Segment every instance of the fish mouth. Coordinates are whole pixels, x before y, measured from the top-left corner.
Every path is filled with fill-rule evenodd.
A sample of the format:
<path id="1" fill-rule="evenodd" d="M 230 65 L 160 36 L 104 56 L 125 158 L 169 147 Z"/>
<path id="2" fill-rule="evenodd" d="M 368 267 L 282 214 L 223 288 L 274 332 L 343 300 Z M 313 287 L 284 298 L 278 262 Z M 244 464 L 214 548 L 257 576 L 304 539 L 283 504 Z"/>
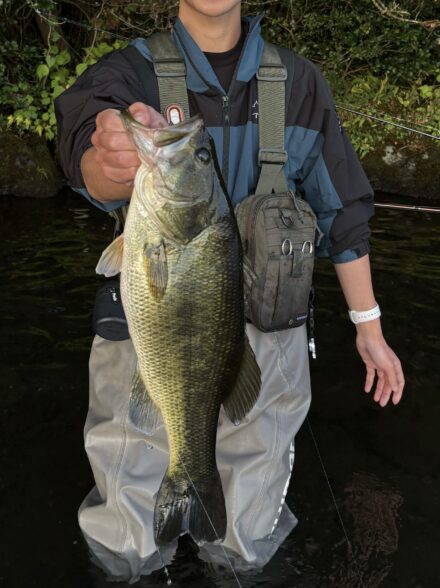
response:
<path id="1" fill-rule="evenodd" d="M 171 145 L 176 145 L 176 150 L 184 146 L 203 126 L 203 119 L 200 113 L 175 125 L 151 128 L 145 126 L 134 118 L 128 110 L 121 111 L 121 112 L 122 120 L 128 132 L 132 135 L 136 145 L 142 152 L 147 151 L 149 154 L 156 149 L 162 148 Z"/>

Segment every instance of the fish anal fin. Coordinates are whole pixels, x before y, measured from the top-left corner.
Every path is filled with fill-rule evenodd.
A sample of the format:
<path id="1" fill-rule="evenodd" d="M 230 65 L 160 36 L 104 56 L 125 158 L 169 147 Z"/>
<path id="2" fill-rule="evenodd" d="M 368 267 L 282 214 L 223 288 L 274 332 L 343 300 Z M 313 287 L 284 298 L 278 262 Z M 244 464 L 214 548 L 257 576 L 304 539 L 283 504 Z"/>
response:
<path id="1" fill-rule="evenodd" d="M 100 258 L 96 267 L 96 274 L 102 274 L 107 277 L 111 277 L 116 275 L 121 272 L 124 244 L 123 234 L 121 234 L 104 250 Z"/>
<path id="2" fill-rule="evenodd" d="M 231 391 L 223 402 L 224 409 L 228 417 L 233 423 L 238 425 L 255 404 L 258 398 L 261 386 L 261 373 L 253 351 L 246 335 L 245 336 L 244 349 L 240 368 L 234 385 Z"/>
<path id="3" fill-rule="evenodd" d="M 152 435 L 159 426 L 161 418 L 160 411 L 153 402 L 149 394 L 138 370 L 136 370 L 132 383 L 129 404 L 129 415 L 130 419 L 134 425 L 148 435 Z"/>
<path id="4" fill-rule="evenodd" d="M 168 279 L 168 273 L 167 258 L 165 245 L 162 240 L 159 244 L 152 243 L 148 243 L 145 248 L 145 258 L 148 283 L 150 291 L 153 296 L 157 301 L 161 300 L 166 291 Z"/>

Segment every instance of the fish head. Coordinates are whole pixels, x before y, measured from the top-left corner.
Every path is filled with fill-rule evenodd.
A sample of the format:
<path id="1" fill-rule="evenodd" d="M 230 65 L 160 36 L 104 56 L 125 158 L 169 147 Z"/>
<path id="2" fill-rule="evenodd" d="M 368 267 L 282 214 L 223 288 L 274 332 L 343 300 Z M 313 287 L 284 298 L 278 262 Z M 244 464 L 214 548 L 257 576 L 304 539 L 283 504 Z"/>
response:
<path id="1" fill-rule="evenodd" d="M 131 133 L 145 173 L 138 174 L 139 180 L 136 184 L 137 197 L 149 216 L 153 218 L 163 234 L 180 243 L 187 243 L 200 233 L 211 221 L 216 189 L 218 185 L 209 135 L 203 127 L 203 119 L 198 115 L 176 125 L 154 129 L 149 129 L 130 119 L 127 126 Z"/>

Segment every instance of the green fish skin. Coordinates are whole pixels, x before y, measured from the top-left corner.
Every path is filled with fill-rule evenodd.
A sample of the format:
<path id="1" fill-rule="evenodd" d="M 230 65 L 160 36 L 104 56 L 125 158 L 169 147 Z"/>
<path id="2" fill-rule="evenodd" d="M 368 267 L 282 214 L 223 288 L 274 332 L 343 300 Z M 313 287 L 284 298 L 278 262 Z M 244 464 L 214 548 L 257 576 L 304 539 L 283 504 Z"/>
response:
<path id="1" fill-rule="evenodd" d="M 260 371 L 246 336 L 243 302 L 242 250 L 233 211 L 219 181 L 210 142 L 200 117 L 194 117 L 176 126 L 151 130 L 134 121 L 128 113 L 122 113 L 123 119 L 134 140 L 142 163 L 138 171 L 123 236 L 106 248 L 96 270 L 109 276 L 116 273 L 121 265 L 121 293 L 130 333 L 138 358 L 138 373 L 134 380 L 130 403 L 130 416 L 135 425 L 151 434 L 162 417 L 168 436 L 170 461 L 156 499 L 154 522 L 156 543 L 162 546 L 187 531 L 198 544 L 224 539 L 226 531 L 226 513 L 223 492 L 215 455 L 218 418 L 221 404 L 232 422 L 240 422 L 256 401 L 260 387 Z"/>

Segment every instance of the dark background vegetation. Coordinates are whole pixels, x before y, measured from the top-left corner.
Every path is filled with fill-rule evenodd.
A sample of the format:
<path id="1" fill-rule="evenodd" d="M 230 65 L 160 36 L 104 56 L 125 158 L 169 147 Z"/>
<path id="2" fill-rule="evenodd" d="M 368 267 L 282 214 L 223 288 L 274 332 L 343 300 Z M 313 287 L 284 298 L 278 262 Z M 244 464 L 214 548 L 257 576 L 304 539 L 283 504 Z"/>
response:
<path id="1" fill-rule="evenodd" d="M 397 2 L 374 0 L 248 0 L 243 2 L 244 12 L 253 14 L 265 12 L 264 33 L 269 40 L 289 47 L 306 56 L 321 67 L 330 83 L 337 104 L 353 106 L 363 112 L 401 118 L 434 134 L 440 134 L 440 3 L 436 0 L 401 0 Z M 133 37 L 146 36 L 155 29 L 170 28 L 177 10 L 178 0 L 143 1 L 119 0 L 104 1 L 68 0 L 56 2 L 49 0 L 0 0 L 0 129 L 22 134 L 37 133 L 52 141 L 56 133 L 53 99 L 72 83 L 86 68 L 107 52 L 123 46 Z M 364 119 L 341 110 L 341 116 L 361 157 L 372 150 L 378 138 L 397 133 L 392 127 L 371 125 Z"/>

